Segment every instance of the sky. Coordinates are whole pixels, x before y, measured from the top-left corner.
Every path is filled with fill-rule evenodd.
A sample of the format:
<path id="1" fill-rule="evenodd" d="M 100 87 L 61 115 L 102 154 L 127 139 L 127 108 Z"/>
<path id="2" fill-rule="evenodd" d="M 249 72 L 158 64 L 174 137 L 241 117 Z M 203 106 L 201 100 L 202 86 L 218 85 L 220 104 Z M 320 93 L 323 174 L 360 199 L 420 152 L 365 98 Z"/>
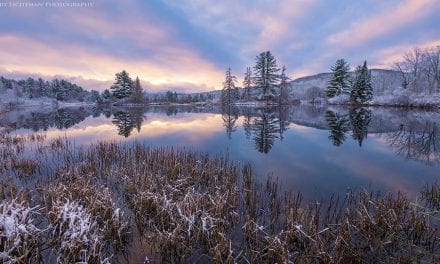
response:
<path id="1" fill-rule="evenodd" d="M 440 46 L 440 0 L 255 0 L 225 0 L 219 1 L 195 0 L 191 1 L 179 0 L 68 0 L 64 1 L 46 0 L 0 0 L 0 75 L 12 78 L 41 77 L 47 79 L 64 78 L 77 83 L 88 89 L 104 90 L 112 84 L 115 73 L 126 69 L 132 78 L 139 77 L 147 91 L 175 90 L 179 92 L 199 92 L 221 88 L 226 68 L 230 66 L 240 85 L 247 66 L 254 66 L 256 56 L 261 52 L 269 50 L 274 54 L 280 67 L 285 65 L 289 76 L 293 79 L 328 71 L 337 59 L 345 58 L 353 68 L 367 59 L 370 68 L 391 68 L 395 62 L 401 60 L 403 54 L 415 47 L 427 48 Z M 71 6 L 79 2 L 82 6 Z"/>

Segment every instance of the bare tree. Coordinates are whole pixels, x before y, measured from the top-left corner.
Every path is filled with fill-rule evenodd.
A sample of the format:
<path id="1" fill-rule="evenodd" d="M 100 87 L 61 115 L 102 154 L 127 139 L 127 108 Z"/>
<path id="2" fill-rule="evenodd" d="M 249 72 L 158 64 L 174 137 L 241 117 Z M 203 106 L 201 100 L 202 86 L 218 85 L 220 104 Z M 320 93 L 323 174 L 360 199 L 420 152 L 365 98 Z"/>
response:
<path id="1" fill-rule="evenodd" d="M 404 88 L 408 88 L 416 92 L 420 92 L 425 91 L 431 94 L 434 92 L 440 92 L 440 46 L 429 49 L 425 49 L 415 48 L 411 51 L 405 54 L 402 61 L 395 64 L 395 67 L 401 74 L 403 82 L 402 85 Z"/>
<path id="2" fill-rule="evenodd" d="M 317 98 L 320 98 L 324 96 L 324 93 L 319 87 L 313 86 L 309 88 L 308 88 L 306 92 L 306 97 L 310 102 L 314 104 Z"/>
<path id="3" fill-rule="evenodd" d="M 429 72 L 430 82 L 432 84 L 432 88 L 437 90 L 435 91 L 440 92 L 440 46 L 431 49 L 427 49 L 425 52 L 426 63 L 428 68 L 427 72 Z"/>

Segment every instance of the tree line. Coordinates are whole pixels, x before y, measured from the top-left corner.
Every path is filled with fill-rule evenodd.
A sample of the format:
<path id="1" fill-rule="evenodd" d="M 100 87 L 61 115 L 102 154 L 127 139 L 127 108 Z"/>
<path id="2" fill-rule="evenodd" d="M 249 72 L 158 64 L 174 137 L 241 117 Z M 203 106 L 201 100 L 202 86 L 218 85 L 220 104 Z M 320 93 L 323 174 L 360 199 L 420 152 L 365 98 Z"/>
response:
<path id="1" fill-rule="evenodd" d="M 46 81 L 41 78 L 36 79 L 30 78 L 18 81 L 0 76 L 0 89 L 9 89 L 13 91 L 15 96 L 19 98 L 28 98 L 30 99 L 47 97 L 61 101 L 77 100 L 81 102 L 86 101 L 97 101 L 100 95 L 98 91 L 94 90 L 90 91 L 84 90 L 82 87 L 72 83 L 63 79 L 55 79 L 51 81 Z"/>

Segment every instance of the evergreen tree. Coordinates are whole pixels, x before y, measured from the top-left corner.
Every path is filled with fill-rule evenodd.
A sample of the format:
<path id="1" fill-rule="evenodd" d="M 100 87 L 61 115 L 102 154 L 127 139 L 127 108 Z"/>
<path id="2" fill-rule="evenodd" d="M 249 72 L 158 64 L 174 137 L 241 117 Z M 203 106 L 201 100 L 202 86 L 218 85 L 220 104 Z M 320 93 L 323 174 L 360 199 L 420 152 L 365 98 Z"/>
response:
<path id="1" fill-rule="evenodd" d="M 144 102 L 144 98 L 143 89 L 141 86 L 140 81 L 138 77 L 137 76 L 134 84 L 132 87 L 130 95 L 131 101 L 137 103 L 142 103 Z"/>
<path id="2" fill-rule="evenodd" d="M 131 91 L 133 84 L 133 82 L 129 76 L 129 75 L 124 69 L 122 72 L 118 73 L 115 74 L 115 82 L 110 89 L 112 92 L 113 96 L 114 96 L 119 99 L 125 98 L 128 97 Z"/>
<path id="3" fill-rule="evenodd" d="M 238 89 L 235 85 L 236 79 L 236 77 L 231 74 L 231 70 L 229 67 L 226 72 L 225 83 L 224 81 L 223 86 L 221 98 L 221 102 L 222 106 L 232 105 L 235 101 L 239 99 Z"/>
<path id="4" fill-rule="evenodd" d="M 279 90 L 278 99 L 279 105 L 287 104 L 290 101 L 289 96 L 289 89 L 290 85 L 289 81 L 292 80 L 285 74 L 286 68 L 287 67 L 283 66 L 281 75 L 280 76 Z"/>
<path id="5" fill-rule="evenodd" d="M 108 100 L 106 99 L 110 99 L 112 95 L 111 94 L 109 90 L 107 89 L 106 89 L 102 92 L 101 96 L 102 98 Z"/>
<path id="6" fill-rule="evenodd" d="M 273 98 L 275 94 L 274 88 L 277 84 L 280 78 L 278 74 L 280 68 L 277 68 L 277 64 L 276 60 L 270 51 L 266 51 L 259 54 L 256 58 L 256 64 L 254 67 L 254 75 L 253 79 L 255 87 L 260 90 L 260 94 L 259 99 L 267 102 Z"/>
<path id="7" fill-rule="evenodd" d="M 329 83 L 327 87 L 326 92 L 327 97 L 332 97 L 337 96 L 343 94 L 349 94 L 350 83 L 349 72 L 349 66 L 345 60 L 344 59 L 340 59 L 335 62 L 337 63 L 331 68 L 331 69 L 333 73 L 333 76 Z"/>
<path id="8" fill-rule="evenodd" d="M 356 70 L 355 75 L 355 79 L 353 83 L 350 95 L 350 98 L 352 102 L 360 103 L 364 103 L 372 99 L 373 95 L 373 91 L 371 81 L 371 73 L 368 69 L 366 60 L 362 66 L 359 65 Z"/>
<path id="9" fill-rule="evenodd" d="M 247 67 L 246 72 L 244 78 L 243 84 L 244 92 L 244 98 L 246 101 L 250 101 L 251 93 L 252 76 L 251 67 Z"/>

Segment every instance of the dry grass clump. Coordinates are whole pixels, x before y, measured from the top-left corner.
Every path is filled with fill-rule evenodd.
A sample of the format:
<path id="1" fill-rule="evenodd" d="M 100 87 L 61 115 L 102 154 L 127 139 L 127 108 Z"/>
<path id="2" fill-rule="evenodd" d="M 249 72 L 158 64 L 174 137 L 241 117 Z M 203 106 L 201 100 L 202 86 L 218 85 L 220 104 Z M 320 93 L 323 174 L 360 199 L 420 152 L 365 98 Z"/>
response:
<path id="1" fill-rule="evenodd" d="M 93 184 L 92 179 L 87 177 L 81 178 L 79 177 L 51 184 L 42 192 L 44 196 L 43 200 L 46 205 L 48 218 L 51 225 L 51 243 L 58 250 L 59 256 L 59 261 L 66 263 L 78 261 L 85 261 L 89 263 L 98 263 L 110 258 L 112 253 L 116 252 L 127 242 L 129 225 L 126 218 L 122 210 L 117 207 L 108 188 L 99 185 Z"/>
<path id="2" fill-rule="evenodd" d="M 2 184 L 0 195 L 2 199 L 0 203 L 0 262 L 5 263 L 31 263 L 41 261 L 41 244 L 42 246 L 41 235 L 42 231 L 38 228 L 37 229 L 36 219 L 39 214 L 38 206 L 31 207 L 23 192 L 17 194 L 17 191 L 6 184 Z"/>
<path id="3" fill-rule="evenodd" d="M 440 210 L 440 185 L 437 183 L 435 183 L 431 185 L 426 185 L 421 193 L 421 197 L 425 204 L 426 208 L 433 210 L 433 213 L 438 214 Z"/>
<path id="4" fill-rule="evenodd" d="M 38 162 L 32 159 L 17 159 L 19 160 L 14 159 L 12 162 L 11 169 L 17 172 L 16 175 L 19 177 L 28 177 L 34 175 L 39 166 Z"/>
<path id="5" fill-rule="evenodd" d="M 115 146 L 111 144 L 99 144 L 89 153 L 88 160 L 100 160 L 95 157 L 103 157 L 103 162 L 113 170 L 108 170 L 109 175 L 102 175 L 106 178 L 110 176 L 120 182 L 129 207 L 132 211 L 139 230 L 150 242 L 152 254 L 162 256 L 164 261 L 183 261 L 202 249 L 220 259 L 230 254 L 231 243 L 228 232 L 239 219 L 238 206 L 239 188 L 237 182 L 237 167 L 228 165 L 226 159 L 212 159 L 192 153 L 161 149 L 149 149 L 138 145 L 128 148 L 121 148 L 115 151 Z"/>

